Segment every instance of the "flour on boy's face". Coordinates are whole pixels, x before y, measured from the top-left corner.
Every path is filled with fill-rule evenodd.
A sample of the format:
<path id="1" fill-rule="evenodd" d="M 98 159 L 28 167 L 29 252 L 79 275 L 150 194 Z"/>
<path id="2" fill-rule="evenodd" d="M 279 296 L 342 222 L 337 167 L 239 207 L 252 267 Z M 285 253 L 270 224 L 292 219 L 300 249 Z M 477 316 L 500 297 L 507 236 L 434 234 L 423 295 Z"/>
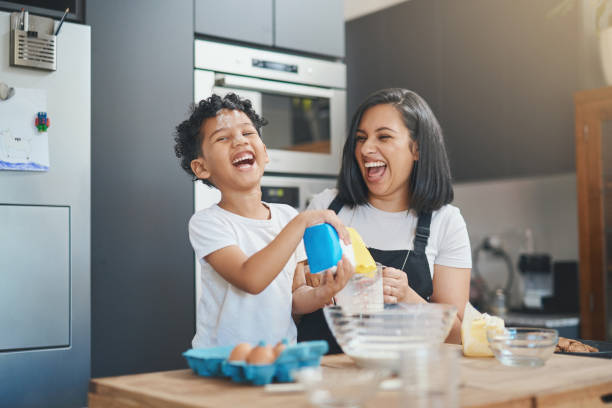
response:
<path id="1" fill-rule="evenodd" d="M 203 137 L 201 162 L 206 174 L 200 175 L 210 179 L 218 188 L 242 189 L 258 187 L 265 165 L 269 161 L 265 146 L 261 140 L 257 131 L 249 118 L 244 112 L 237 110 L 222 109 L 215 117 L 206 119 L 202 125 L 201 130 Z"/>
<path id="2" fill-rule="evenodd" d="M 240 122 L 242 118 L 240 114 L 246 116 L 244 113 L 238 110 L 234 110 L 222 109 L 216 114 L 216 118 L 217 124 L 216 129 L 228 128 L 232 127 L 233 123 Z M 248 123 L 251 123 L 250 118 L 246 117 Z"/>

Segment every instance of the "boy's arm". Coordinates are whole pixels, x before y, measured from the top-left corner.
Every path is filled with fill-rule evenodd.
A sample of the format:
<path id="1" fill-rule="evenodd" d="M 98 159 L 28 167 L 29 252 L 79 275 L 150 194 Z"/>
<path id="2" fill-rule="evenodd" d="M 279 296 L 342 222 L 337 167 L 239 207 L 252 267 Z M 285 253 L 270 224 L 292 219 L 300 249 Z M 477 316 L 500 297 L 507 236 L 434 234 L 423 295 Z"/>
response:
<path id="1" fill-rule="evenodd" d="M 293 296 L 292 301 L 292 314 L 297 315 L 301 315 L 313 312 L 319 309 L 329 303 L 333 296 L 343 288 L 354 273 L 354 269 L 350 262 L 344 255 L 337 265 L 335 276 L 330 270 L 325 271 L 320 285 L 315 288 L 306 285 L 304 267 L 302 263 L 298 264 L 295 271 Z"/>
<path id="2" fill-rule="evenodd" d="M 294 275 L 292 286 L 292 294 L 299 288 L 308 284 L 306 277 L 306 273 L 305 269 L 308 261 L 302 261 L 297 263 Z M 311 286 L 313 285 L 308 285 Z"/>
<path id="3" fill-rule="evenodd" d="M 343 241 L 348 244 L 350 243 L 349 235 L 341 222 L 334 212 L 330 210 L 305 211 L 294 217 L 272 241 L 264 248 L 249 257 L 236 245 L 228 246 L 213 252 L 206 256 L 205 260 L 227 281 L 236 287 L 251 294 L 257 294 L 264 290 L 274 279 L 286 264 L 304 235 L 304 231 L 307 227 L 325 222 L 331 224 L 336 230 Z"/>

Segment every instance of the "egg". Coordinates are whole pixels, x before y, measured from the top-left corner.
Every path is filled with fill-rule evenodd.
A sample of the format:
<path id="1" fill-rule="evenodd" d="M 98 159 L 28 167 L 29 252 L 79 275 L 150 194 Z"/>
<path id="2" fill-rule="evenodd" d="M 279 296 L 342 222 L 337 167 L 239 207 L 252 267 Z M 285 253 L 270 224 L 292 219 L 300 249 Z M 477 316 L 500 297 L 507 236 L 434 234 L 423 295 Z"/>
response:
<path id="1" fill-rule="evenodd" d="M 249 343 L 239 343 L 232 351 L 228 359 L 230 361 L 244 361 L 248 358 L 247 357 L 251 352 L 253 348 Z"/>
<path id="2" fill-rule="evenodd" d="M 246 360 L 248 364 L 259 365 L 266 365 L 273 364 L 276 358 L 273 347 L 264 343 L 265 342 L 260 342 L 258 346 L 252 349 L 248 356 Z"/>
<path id="3" fill-rule="evenodd" d="M 285 349 L 287 344 L 287 340 L 285 339 L 281 340 L 283 341 L 278 342 L 274 348 L 275 357 L 278 358 L 280 355 Z"/>

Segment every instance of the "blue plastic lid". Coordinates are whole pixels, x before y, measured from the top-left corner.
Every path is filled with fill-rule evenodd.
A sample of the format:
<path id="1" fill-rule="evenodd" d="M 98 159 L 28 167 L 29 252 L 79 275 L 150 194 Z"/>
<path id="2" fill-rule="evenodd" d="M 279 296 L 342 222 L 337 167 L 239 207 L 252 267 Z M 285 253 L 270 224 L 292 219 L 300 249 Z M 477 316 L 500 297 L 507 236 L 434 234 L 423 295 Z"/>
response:
<path id="1" fill-rule="evenodd" d="M 325 223 L 306 228 L 304 236 L 304 244 L 309 265 L 310 273 L 318 273 L 324 271 L 337 265 L 342 256 L 342 250 L 336 230 L 330 224 Z"/>

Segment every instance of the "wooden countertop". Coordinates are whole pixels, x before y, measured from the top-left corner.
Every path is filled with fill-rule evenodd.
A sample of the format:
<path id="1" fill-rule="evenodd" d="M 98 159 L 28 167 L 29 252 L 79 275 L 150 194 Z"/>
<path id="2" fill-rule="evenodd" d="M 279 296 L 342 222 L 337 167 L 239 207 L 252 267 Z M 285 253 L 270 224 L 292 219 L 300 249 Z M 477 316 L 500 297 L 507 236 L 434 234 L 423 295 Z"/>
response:
<path id="1" fill-rule="evenodd" d="M 520 368 L 503 366 L 493 358 L 461 358 L 461 376 L 460 395 L 462 407 L 504 407 L 511 408 L 530 407 L 610 407 L 612 403 L 612 360 L 588 357 L 567 356 L 554 354 L 542 368 Z M 303 392 L 285 393 L 270 393 L 259 387 L 235 384 L 228 379 L 213 379 L 196 376 L 191 370 L 170 371 L 92 379 L 90 383 L 89 408 L 111 407 L 118 408 L 153 407 L 157 408 L 176 407 L 237 407 L 242 406 L 255 407 L 310 407 Z M 366 407 L 397 406 L 401 396 L 399 391 L 379 391 L 375 397 L 367 403 Z M 336 355 L 323 357 L 322 366 L 327 370 L 335 370 L 354 365 L 346 355 Z M 603 400 L 611 401 L 607 405 Z"/>

